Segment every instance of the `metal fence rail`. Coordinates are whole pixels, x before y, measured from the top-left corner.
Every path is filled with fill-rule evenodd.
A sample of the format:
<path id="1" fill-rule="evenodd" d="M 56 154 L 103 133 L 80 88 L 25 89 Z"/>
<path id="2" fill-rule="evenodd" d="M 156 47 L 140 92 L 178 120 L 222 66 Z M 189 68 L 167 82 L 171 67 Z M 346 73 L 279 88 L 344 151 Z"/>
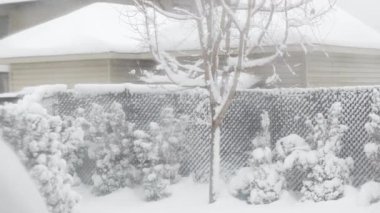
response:
<path id="1" fill-rule="evenodd" d="M 353 184 L 357 186 L 374 177 L 375 170 L 366 157 L 363 151 L 363 147 L 370 139 L 364 128 L 364 124 L 368 121 L 368 115 L 371 109 L 371 98 L 374 87 L 364 88 L 310 89 L 253 90 L 239 91 L 233 104 L 230 108 L 223 123 L 221 145 L 222 173 L 224 178 L 228 179 L 235 171 L 246 164 L 248 153 L 251 149 L 251 141 L 260 128 L 260 115 L 263 110 L 268 110 L 271 121 L 272 144 L 274 145 L 278 139 L 293 133 L 305 137 L 308 131 L 304 125 L 306 118 L 311 118 L 320 112 L 325 114 L 332 104 L 337 101 L 341 102 L 343 107 L 343 117 L 341 122 L 350 127 L 343 139 L 343 147 L 341 155 L 345 157 L 350 156 L 355 160 L 355 168 L 353 172 Z M 191 92 L 186 91 L 153 93 L 147 92 L 135 93 L 127 90 L 124 92 L 112 93 L 93 96 L 79 95 L 70 92 L 57 94 L 42 101 L 54 114 L 65 115 L 70 115 L 79 107 L 86 108 L 92 103 L 98 103 L 108 108 L 114 101 L 121 103 L 129 121 L 135 123 L 138 128 L 145 128 L 150 121 L 157 121 L 160 110 L 164 107 L 171 107 L 175 109 L 176 113 L 189 115 L 192 121 L 187 134 L 188 153 L 182 167 L 181 172 L 185 175 L 193 174 L 200 181 L 205 181 L 209 170 L 208 162 L 209 152 L 209 135 L 210 129 L 207 123 L 209 117 L 207 96 L 198 90 Z M 94 165 L 88 160 L 79 172 L 83 180 L 89 182 Z M 299 186 L 302 173 L 296 173 L 291 184 L 293 188 Z"/>

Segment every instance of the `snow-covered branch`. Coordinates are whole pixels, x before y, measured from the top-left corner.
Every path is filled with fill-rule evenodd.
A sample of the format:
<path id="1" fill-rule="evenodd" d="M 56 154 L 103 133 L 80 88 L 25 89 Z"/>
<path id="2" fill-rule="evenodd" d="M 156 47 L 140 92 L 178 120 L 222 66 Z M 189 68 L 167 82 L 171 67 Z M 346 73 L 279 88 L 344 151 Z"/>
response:
<path id="1" fill-rule="evenodd" d="M 179 8 L 175 8 L 173 9 L 179 13 L 170 12 L 161 8 L 161 7 L 154 3 L 150 1 L 142 0 L 134 0 L 135 4 L 138 5 L 142 5 L 150 7 L 165 16 L 172 19 L 181 20 L 198 19 L 199 17 L 187 10 Z"/>
<path id="2" fill-rule="evenodd" d="M 237 16 L 236 12 L 235 12 L 231 9 L 230 5 L 229 5 L 224 1 L 226 0 L 218 0 L 222 3 L 221 4 L 226 12 L 228 13 L 229 17 L 231 20 L 235 25 L 239 31 L 243 31 L 243 26 L 240 25 L 242 24 L 240 24 L 238 19 Z"/>
<path id="3" fill-rule="evenodd" d="M 244 61 L 244 65 L 243 65 L 245 69 L 249 68 L 253 68 L 267 65 L 271 63 L 277 59 L 278 57 L 282 56 L 282 53 L 279 51 L 276 52 L 276 53 L 269 56 L 255 59 L 252 59 Z M 246 69 L 245 72 L 248 72 Z"/>
<path id="4" fill-rule="evenodd" d="M 191 76 L 192 72 L 188 72 L 190 69 L 191 71 L 204 72 L 198 66 L 194 65 L 187 64 L 185 65 L 182 64 L 168 54 L 164 52 L 160 52 L 160 57 L 155 54 L 156 58 L 156 59 L 159 63 L 159 64 L 158 68 L 164 70 L 166 73 L 168 77 L 172 82 L 181 86 L 192 87 L 204 87 L 205 83 L 203 78 L 203 74 L 198 76 Z M 177 68 L 182 68 L 186 71 L 180 71 L 182 70 Z M 199 60 L 198 63 L 199 65 Z"/>
<path id="5" fill-rule="evenodd" d="M 290 3 L 285 4 L 281 4 L 285 6 L 276 6 L 275 8 L 275 12 L 281 12 L 290 11 L 296 9 L 298 9 L 313 2 L 313 0 L 300 0 L 298 1 L 290 1 Z M 265 6 L 264 6 L 259 10 L 262 12 L 270 12 L 272 11 L 271 7 Z M 282 5 L 280 4 L 287 1 L 288 0 L 283 0 L 278 2 L 278 5 Z"/>

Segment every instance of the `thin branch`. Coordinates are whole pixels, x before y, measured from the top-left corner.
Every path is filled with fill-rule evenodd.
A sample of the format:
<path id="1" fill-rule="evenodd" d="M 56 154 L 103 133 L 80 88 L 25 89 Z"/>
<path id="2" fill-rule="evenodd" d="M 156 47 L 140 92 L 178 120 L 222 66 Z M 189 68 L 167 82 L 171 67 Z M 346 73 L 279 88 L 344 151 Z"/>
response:
<path id="1" fill-rule="evenodd" d="M 251 17 L 248 15 L 252 13 L 252 8 L 253 4 L 252 0 L 248 0 L 248 11 L 246 20 L 244 28 L 240 31 L 239 50 L 238 59 L 238 63 L 236 68 L 233 74 L 233 78 L 231 86 L 227 89 L 227 93 L 223 96 L 223 100 L 222 104 L 219 105 L 213 118 L 213 122 L 218 126 L 222 124 L 221 123 L 228 109 L 232 103 L 238 85 L 240 74 L 243 69 L 243 60 L 245 57 L 245 48 L 247 40 L 246 39 L 249 32 L 249 29 Z"/>
<path id="2" fill-rule="evenodd" d="M 282 56 L 283 55 L 281 51 L 276 51 L 276 53 L 269 55 L 271 56 L 260 57 L 262 58 L 249 59 L 245 59 L 243 63 L 242 72 L 247 73 L 254 73 L 254 71 L 252 70 L 246 70 L 249 69 L 265 66 L 265 65 L 270 64 L 276 60 L 277 58 Z M 228 59 L 230 65 L 227 67 L 230 68 L 235 67 L 237 63 L 237 57 L 233 57 Z"/>
<path id="3" fill-rule="evenodd" d="M 274 4 L 272 4 L 271 9 L 271 11 L 267 21 L 264 28 L 261 32 L 258 38 L 257 43 L 248 48 L 247 53 L 248 55 L 252 53 L 261 43 L 265 37 L 266 34 L 272 22 L 274 14 L 274 8 L 275 8 Z"/>
<path id="4" fill-rule="evenodd" d="M 235 13 L 231 8 L 225 1 L 226 0 L 219 0 L 224 9 L 227 13 L 229 16 L 231 20 L 235 25 L 240 32 L 244 31 L 242 30 L 244 29 L 240 26 L 238 18 L 237 18 Z"/>
<path id="5" fill-rule="evenodd" d="M 291 4 L 286 4 L 286 6 L 280 7 L 275 7 L 274 13 L 275 12 L 282 12 L 289 11 L 300 8 L 300 7 L 308 4 L 314 1 L 312 0 L 300 0 L 296 2 L 293 1 Z M 263 6 L 260 10 L 260 12 L 271 12 L 271 9 L 272 8 Z M 279 3 L 281 3 L 280 1 Z"/>
<path id="6" fill-rule="evenodd" d="M 178 12 L 182 12 L 180 13 L 176 13 L 167 11 L 163 9 L 154 3 L 148 0 L 134 0 L 135 4 L 140 5 L 146 5 L 152 8 L 160 13 L 166 17 L 178 20 L 185 20 L 194 19 L 198 19 L 199 17 L 189 11 L 187 11 L 183 9 L 176 9 Z"/>

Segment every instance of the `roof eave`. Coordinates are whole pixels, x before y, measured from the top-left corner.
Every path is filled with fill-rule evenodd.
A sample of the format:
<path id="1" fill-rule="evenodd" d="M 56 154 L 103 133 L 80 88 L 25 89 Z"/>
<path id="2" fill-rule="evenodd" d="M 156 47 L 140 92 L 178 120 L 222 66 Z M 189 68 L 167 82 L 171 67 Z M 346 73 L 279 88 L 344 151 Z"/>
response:
<path id="1" fill-rule="evenodd" d="M 151 54 L 147 52 L 139 53 L 132 53 L 110 52 L 103 53 L 86 53 L 58 55 L 40 56 L 13 57 L 5 58 L 0 58 L 0 64 L 34 63 L 44 62 L 69 61 L 88 60 L 111 59 L 118 59 L 141 60 L 152 60 L 153 58 Z M 304 53 L 306 47 L 308 52 L 345 53 L 349 54 L 368 55 L 375 55 L 380 56 L 380 48 L 374 48 L 352 47 L 334 45 L 316 44 L 310 46 L 303 47 L 298 44 L 292 44 L 287 46 L 287 51 L 292 52 L 298 52 L 303 51 Z M 180 57 L 199 56 L 201 51 L 197 50 L 186 50 L 184 51 L 173 51 L 174 56 Z M 261 49 L 260 53 L 266 53 L 273 52 L 276 48 L 268 46 Z"/>
<path id="2" fill-rule="evenodd" d="M 0 64 L 7 64 L 28 63 L 51 62 L 62 61 L 70 61 L 87 60 L 110 59 L 140 59 L 142 60 L 151 58 L 150 54 L 146 53 L 123 53 L 108 52 L 104 53 L 88 53 L 70 54 L 60 55 L 38 56 L 32 56 L 18 57 L 0 58 Z"/>

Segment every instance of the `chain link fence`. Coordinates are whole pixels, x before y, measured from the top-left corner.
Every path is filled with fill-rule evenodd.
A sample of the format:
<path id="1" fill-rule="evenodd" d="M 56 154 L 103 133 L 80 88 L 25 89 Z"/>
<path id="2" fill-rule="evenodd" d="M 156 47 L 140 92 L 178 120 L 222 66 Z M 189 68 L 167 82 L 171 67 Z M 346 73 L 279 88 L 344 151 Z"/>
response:
<path id="1" fill-rule="evenodd" d="M 260 115 L 264 109 L 270 113 L 272 145 L 280 138 L 294 133 L 304 137 L 309 133 L 305 123 L 306 119 L 310 119 L 318 113 L 326 114 L 331 105 L 338 101 L 342 103 L 343 109 L 343 116 L 341 122 L 349 127 L 343 139 L 342 157 L 351 156 L 355 162 L 355 167 L 352 174 L 352 184 L 357 186 L 375 177 L 375 169 L 367 159 L 363 151 L 363 147 L 370 139 L 364 128 L 371 110 L 371 99 L 374 87 L 364 88 L 306 89 L 258 90 L 239 91 L 225 118 L 222 128 L 221 151 L 221 161 L 222 174 L 225 179 L 229 179 L 237 169 L 245 166 L 251 150 L 251 142 L 260 128 Z M 186 134 L 187 153 L 181 169 L 182 175 L 191 175 L 198 181 L 206 181 L 209 170 L 209 144 L 210 130 L 209 121 L 208 98 L 206 94 L 200 90 L 193 90 L 150 92 L 132 92 L 127 89 L 123 92 L 112 93 L 97 95 L 83 95 L 73 92 L 59 93 L 43 100 L 43 104 L 54 114 L 65 115 L 72 115 L 78 107 L 86 109 L 93 103 L 97 103 L 107 108 L 115 101 L 121 103 L 129 121 L 135 123 L 137 129 L 146 129 L 149 122 L 158 120 L 161 109 L 165 107 L 172 107 L 177 114 L 182 114 L 190 116 L 190 125 Z M 87 159 L 79 172 L 83 181 L 89 183 L 95 163 Z M 295 188 L 300 185 L 300 181 L 303 174 L 299 172 L 294 174 L 291 185 Z"/>

